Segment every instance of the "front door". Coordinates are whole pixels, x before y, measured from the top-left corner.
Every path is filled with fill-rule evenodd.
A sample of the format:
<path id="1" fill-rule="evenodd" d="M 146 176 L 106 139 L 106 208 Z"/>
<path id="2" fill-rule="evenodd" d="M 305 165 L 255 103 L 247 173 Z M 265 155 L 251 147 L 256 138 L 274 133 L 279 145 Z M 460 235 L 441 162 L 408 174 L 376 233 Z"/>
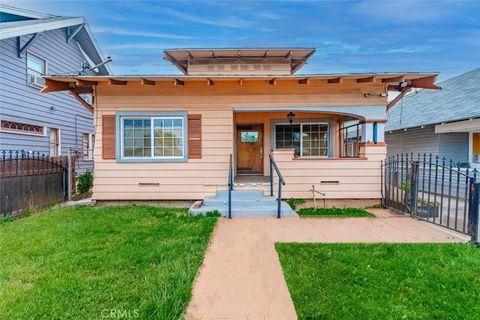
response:
<path id="1" fill-rule="evenodd" d="M 236 142 L 236 158 L 237 174 L 244 174 L 259 175 L 263 174 L 263 125 L 237 125 Z"/>

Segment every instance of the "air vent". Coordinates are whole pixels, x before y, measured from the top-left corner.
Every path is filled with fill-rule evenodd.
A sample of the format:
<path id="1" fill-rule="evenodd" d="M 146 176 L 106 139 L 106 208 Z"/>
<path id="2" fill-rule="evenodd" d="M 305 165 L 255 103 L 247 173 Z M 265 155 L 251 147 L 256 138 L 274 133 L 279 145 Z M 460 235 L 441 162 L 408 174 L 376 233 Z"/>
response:
<path id="1" fill-rule="evenodd" d="M 221 64 L 220 64 L 218 65 L 217 66 L 217 71 L 221 71 L 225 70 L 225 65 Z"/>
<path id="2" fill-rule="evenodd" d="M 271 65 L 266 64 L 264 65 L 263 66 L 263 70 L 271 70 Z"/>
<path id="3" fill-rule="evenodd" d="M 241 65 L 240 67 L 242 71 L 247 71 L 249 69 L 248 66 L 249 65 Z"/>

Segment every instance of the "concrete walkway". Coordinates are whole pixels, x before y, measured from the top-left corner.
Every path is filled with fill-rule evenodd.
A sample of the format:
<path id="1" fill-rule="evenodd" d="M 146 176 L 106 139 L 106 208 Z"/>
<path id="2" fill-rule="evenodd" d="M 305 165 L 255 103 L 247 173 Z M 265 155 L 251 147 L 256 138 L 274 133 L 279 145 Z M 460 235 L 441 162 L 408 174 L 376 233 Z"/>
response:
<path id="1" fill-rule="evenodd" d="M 369 210 L 378 218 L 307 218 L 289 217 L 280 219 L 270 218 L 250 218 L 220 219 L 215 231 L 193 290 L 193 295 L 185 315 L 185 319 L 246 319 L 250 320 L 263 319 L 296 319 L 295 309 L 288 290 L 274 245 L 277 242 L 425 242 L 461 242 L 467 239 L 426 223 L 382 209 Z"/>

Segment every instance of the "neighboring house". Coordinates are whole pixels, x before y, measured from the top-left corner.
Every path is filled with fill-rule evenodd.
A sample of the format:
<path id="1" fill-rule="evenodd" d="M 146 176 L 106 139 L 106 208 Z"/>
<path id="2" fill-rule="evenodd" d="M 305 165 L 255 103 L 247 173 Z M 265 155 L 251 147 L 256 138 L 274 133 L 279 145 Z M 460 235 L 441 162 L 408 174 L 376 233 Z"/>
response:
<path id="1" fill-rule="evenodd" d="M 422 90 L 408 94 L 392 109 L 388 113 L 388 122 L 386 126 L 386 141 L 388 146 L 387 150 L 389 155 L 404 153 L 425 153 L 447 158 L 463 164 L 467 163 L 472 167 L 480 167 L 480 68 L 439 83 L 443 90 Z"/>
<path id="2" fill-rule="evenodd" d="M 181 70 L 183 75 L 77 76 L 47 76 L 45 92 L 94 89 L 96 96 L 94 107 L 96 131 L 94 199 L 98 201 L 145 200 L 193 200 L 215 195 L 217 191 L 227 190 L 231 154 L 233 159 L 234 189 L 259 189 L 268 194 L 270 170 L 269 155 L 274 158 L 286 182 L 283 194 L 285 198 L 312 198 L 312 185 L 329 199 L 358 199 L 378 201 L 381 197 L 381 160 L 385 159 L 384 126 L 386 120 L 387 88 L 401 88 L 404 82 L 412 87 L 433 88 L 436 74 L 402 73 L 382 73 L 303 75 L 294 74 L 316 50 L 306 48 L 265 48 L 261 49 L 181 49 L 165 50 L 165 58 Z"/>
<path id="3" fill-rule="evenodd" d="M 43 76 L 50 74 L 73 74 L 106 75 L 110 73 L 104 65 L 94 70 L 89 69 L 105 60 L 92 35 L 86 20 L 82 17 L 63 17 L 33 12 L 4 5 L 0 6 L 0 150 L 21 150 L 44 153 L 52 156 L 65 155 L 70 151 L 78 155 L 77 172 L 89 168 L 93 168 L 93 159 L 92 155 L 94 138 L 93 114 L 90 104 L 92 96 L 87 93 L 77 91 L 70 94 L 63 92 L 47 95 L 41 94 L 40 90 L 45 86 Z"/>

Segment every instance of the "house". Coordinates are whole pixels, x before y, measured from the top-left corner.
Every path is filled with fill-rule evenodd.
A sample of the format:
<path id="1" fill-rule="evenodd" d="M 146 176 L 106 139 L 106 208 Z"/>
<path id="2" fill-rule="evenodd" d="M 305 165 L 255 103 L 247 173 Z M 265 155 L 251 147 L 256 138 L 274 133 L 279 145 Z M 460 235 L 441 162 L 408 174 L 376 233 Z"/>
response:
<path id="1" fill-rule="evenodd" d="M 329 201 L 359 200 L 364 202 L 379 203 L 381 196 L 381 161 L 385 158 L 384 127 L 386 120 L 387 91 L 405 87 L 435 88 L 436 74 L 421 73 L 301 74 L 295 74 L 316 51 L 310 48 L 236 48 L 232 49 L 173 49 L 164 51 L 164 57 L 180 70 L 183 75 L 73 76 L 46 76 L 47 87 L 42 90 L 48 92 L 75 90 L 90 90 L 95 93 L 96 146 L 95 151 L 95 182 L 93 197 L 97 202 L 128 201 L 194 200 L 203 199 L 226 205 L 229 176 L 234 176 L 234 198 L 261 196 L 270 194 L 269 177 L 273 176 L 275 184 L 274 197 L 278 197 L 278 172 L 282 175 L 286 183 L 282 190 L 282 198 L 312 198 L 312 185 L 318 191 L 324 193 Z M 252 193 L 241 194 L 241 189 L 249 189 Z M 276 166 L 279 171 L 271 171 Z"/>
<path id="2" fill-rule="evenodd" d="M 0 150 L 24 150 L 28 152 L 43 153 L 51 156 L 66 155 L 69 151 L 78 154 L 77 172 L 89 168 L 93 168 L 93 159 L 92 155 L 94 136 L 93 115 L 90 103 L 92 97 L 82 91 L 60 92 L 45 96 L 39 92 L 45 85 L 43 76 L 49 74 L 67 74 L 108 75 L 109 71 L 105 65 L 91 68 L 105 60 L 84 17 L 63 17 L 29 11 L 0 4 L 0 123 Z"/>
<path id="3" fill-rule="evenodd" d="M 473 70 L 440 83 L 442 90 L 421 90 L 407 95 L 392 109 L 388 113 L 388 122 L 386 126 L 386 141 L 388 145 L 388 154 L 392 155 L 404 153 L 426 153 L 452 159 L 456 162 L 474 167 L 480 168 L 480 68 Z"/>

